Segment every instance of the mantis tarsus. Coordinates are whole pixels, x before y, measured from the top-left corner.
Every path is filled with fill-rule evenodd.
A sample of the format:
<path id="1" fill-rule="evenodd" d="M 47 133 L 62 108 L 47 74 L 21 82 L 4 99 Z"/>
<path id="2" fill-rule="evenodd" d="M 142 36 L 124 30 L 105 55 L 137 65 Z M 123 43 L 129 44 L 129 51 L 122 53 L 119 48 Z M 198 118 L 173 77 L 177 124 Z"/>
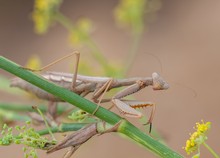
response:
<path id="1" fill-rule="evenodd" d="M 78 73 L 78 66 L 80 53 L 76 51 L 48 65 L 37 71 L 41 71 L 43 69 L 47 68 L 55 63 L 56 63 L 75 54 L 76 56 L 76 63 L 75 67 L 74 74 L 58 72 L 49 71 L 41 75 L 42 77 L 74 92 L 83 97 L 90 93 L 94 93 L 93 94 L 91 99 L 97 103 L 107 102 L 111 101 L 119 110 L 123 114 L 128 117 L 134 117 L 138 118 L 142 117 L 142 113 L 134 109 L 139 108 L 151 106 L 155 107 L 153 102 L 143 102 L 131 100 L 127 100 L 123 99 L 125 97 L 134 93 L 135 93 L 148 86 L 152 86 L 154 90 L 164 90 L 169 88 L 169 85 L 160 77 L 158 73 L 154 72 L 151 77 L 140 77 L 121 79 L 115 79 L 108 77 L 96 77 L 80 75 Z M 14 78 L 11 83 L 11 87 L 18 87 L 22 89 L 30 92 L 36 95 L 38 98 L 47 100 L 51 102 L 62 102 L 61 99 L 50 94 L 19 78 Z M 126 87 L 113 96 L 111 99 L 102 99 L 104 92 L 119 87 Z M 148 123 L 151 123 L 153 118 L 154 110 L 152 110 Z M 35 69 L 31 71 L 36 71 Z M 96 112 L 95 110 L 93 114 Z"/>

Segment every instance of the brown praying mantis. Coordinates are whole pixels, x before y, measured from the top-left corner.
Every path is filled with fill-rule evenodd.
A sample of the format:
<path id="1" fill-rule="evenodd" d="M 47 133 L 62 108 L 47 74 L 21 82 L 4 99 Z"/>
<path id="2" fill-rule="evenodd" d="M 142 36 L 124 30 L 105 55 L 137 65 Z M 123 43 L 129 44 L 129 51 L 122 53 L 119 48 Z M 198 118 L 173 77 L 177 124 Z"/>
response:
<path id="1" fill-rule="evenodd" d="M 169 84 L 161 78 L 158 73 L 154 72 L 151 77 L 139 77 L 120 79 L 115 79 L 108 77 L 98 77 L 79 75 L 78 72 L 78 68 L 80 53 L 76 51 L 72 53 L 51 63 L 39 70 L 34 70 L 28 69 L 34 71 L 41 71 L 60 61 L 73 55 L 76 55 L 76 61 L 75 65 L 74 74 L 59 72 L 55 72 L 49 71 L 41 74 L 42 77 L 48 80 L 53 82 L 58 85 L 68 89 L 73 92 L 83 97 L 84 97 L 90 93 L 92 93 L 92 97 L 91 100 L 98 104 L 105 102 L 110 102 L 119 109 L 121 113 L 128 117 L 134 117 L 138 118 L 142 117 L 142 113 L 136 110 L 136 108 L 142 108 L 151 106 L 153 109 L 149 118 L 148 123 L 152 124 L 152 121 L 155 109 L 155 104 L 151 102 L 144 102 L 132 100 L 127 100 L 123 98 L 139 91 L 144 88 L 148 86 L 152 86 L 154 90 L 165 90 L 169 88 Z M 30 92 L 36 95 L 38 98 L 50 101 L 51 102 L 61 102 L 63 101 L 59 98 L 19 78 L 13 78 L 11 84 L 12 87 L 18 87 L 22 89 Z M 102 99 L 105 92 L 117 87 L 126 87 L 120 91 L 111 98 L 109 99 Z M 94 114 L 98 108 L 92 113 Z"/>

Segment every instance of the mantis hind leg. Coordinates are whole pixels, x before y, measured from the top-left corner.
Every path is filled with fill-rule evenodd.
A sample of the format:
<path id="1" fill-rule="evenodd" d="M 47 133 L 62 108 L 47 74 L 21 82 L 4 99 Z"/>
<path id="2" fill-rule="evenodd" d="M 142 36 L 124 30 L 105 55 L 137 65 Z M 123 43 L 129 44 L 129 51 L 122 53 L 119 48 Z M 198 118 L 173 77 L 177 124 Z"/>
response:
<path id="1" fill-rule="evenodd" d="M 68 58 L 74 56 L 72 55 L 76 55 L 76 60 L 75 64 L 74 73 L 72 80 L 71 86 L 71 90 L 74 91 L 76 84 L 78 69 L 79 61 L 80 57 L 80 53 L 78 51 L 74 51 L 74 52 L 63 57 L 54 61 L 43 67 L 39 69 L 34 70 L 34 69 L 23 67 L 21 67 L 21 68 L 34 72 L 44 71 L 45 70 L 59 62 L 60 62 Z M 49 100 L 48 113 L 54 118 L 55 118 L 57 109 L 56 103 L 51 100 L 50 102 Z"/>
<path id="2" fill-rule="evenodd" d="M 37 69 L 33 69 L 25 67 L 21 67 L 21 68 L 31 71 L 36 72 L 43 71 L 56 64 L 57 63 L 58 63 L 76 54 L 80 54 L 79 53 L 78 51 L 74 51 L 73 53 L 67 55 L 52 62 L 47 65 L 42 67 L 43 68 Z"/>
<path id="3" fill-rule="evenodd" d="M 78 51 L 74 51 L 74 52 L 63 57 L 54 61 L 43 67 L 39 69 L 35 69 L 35 70 L 30 68 L 22 67 L 21 68 L 34 72 L 38 72 L 43 71 L 56 64 L 57 63 L 62 61 L 68 58 L 74 56 L 72 55 L 76 55 L 76 60 L 75 64 L 74 73 L 72 81 L 72 89 L 74 89 L 76 84 L 78 69 L 79 61 L 80 57 L 80 53 Z"/>

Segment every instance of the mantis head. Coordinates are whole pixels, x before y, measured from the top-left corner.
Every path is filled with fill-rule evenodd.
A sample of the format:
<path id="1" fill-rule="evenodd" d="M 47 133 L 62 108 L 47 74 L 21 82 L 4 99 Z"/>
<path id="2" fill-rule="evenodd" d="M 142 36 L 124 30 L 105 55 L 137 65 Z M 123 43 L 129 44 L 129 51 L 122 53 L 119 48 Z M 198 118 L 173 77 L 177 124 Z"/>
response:
<path id="1" fill-rule="evenodd" d="M 158 73 L 154 72 L 153 74 L 152 72 L 153 85 L 153 89 L 156 90 L 165 90 L 169 88 L 169 84 L 165 81 L 163 79 Z"/>

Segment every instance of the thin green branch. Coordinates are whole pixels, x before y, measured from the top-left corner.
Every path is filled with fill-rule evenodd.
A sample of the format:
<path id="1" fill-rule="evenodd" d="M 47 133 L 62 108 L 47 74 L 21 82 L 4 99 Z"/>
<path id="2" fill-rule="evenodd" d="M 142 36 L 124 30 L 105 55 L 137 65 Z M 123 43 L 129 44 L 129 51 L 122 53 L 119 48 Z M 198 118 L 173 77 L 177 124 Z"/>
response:
<path id="1" fill-rule="evenodd" d="M 86 125 L 88 124 L 86 123 L 62 123 L 58 126 L 52 127 L 50 129 L 52 133 L 61 133 L 71 131 L 76 131 L 80 129 Z M 44 129 L 36 132 L 39 133 L 41 135 L 45 135 L 49 134 L 49 129 Z"/>
<path id="2" fill-rule="evenodd" d="M 16 112 L 2 109 L 0 109 L 0 117 L 1 117 L 7 120 L 12 121 L 27 121 L 32 119 L 30 117 L 18 114 Z"/>
<path id="3" fill-rule="evenodd" d="M 52 138 L 54 139 L 52 140 L 56 140 L 51 130 L 50 131 L 50 127 L 45 116 L 43 114 L 39 108 L 36 108 L 36 109 L 42 118 L 43 118 L 45 125 L 46 126 L 51 137 Z"/>
<path id="4" fill-rule="evenodd" d="M 71 104 L 76 106 L 85 111 L 91 114 L 92 114 L 97 107 L 98 105 L 90 101 L 85 99 L 74 93 L 64 88 L 58 86 L 53 83 L 52 83 L 33 73 L 22 68 L 18 65 L 7 59 L 1 56 L 0 57 L 0 68 L 5 70 L 15 75 L 48 92 L 54 95 Z M 103 120 L 112 125 L 113 125 L 121 121 L 121 123 L 119 127 L 119 132 L 120 132 L 126 135 L 140 144 L 141 144 L 157 155 L 162 157 L 165 158 L 182 158 L 182 156 L 169 148 L 166 146 L 160 143 L 144 133 L 127 121 L 122 119 L 121 117 L 114 113 L 103 108 L 104 107 L 99 107 L 96 113 L 95 112 L 95 116 Z"/>
<path id="5" fill-rule="evenodd" d="M 214 157 L 215 158 L 219 158 L 219 156 L 209 145 L 204 142 L 203 143 L 203 144 L 211 153 Z"/>
<path id="6" fill-rule="evenodd" d="M 0 103 L 0 109 L 13 111 L 22 112 L 34 112 L 37 110 L 33 109 L 31 105 L 27 105 L 14 103 Z M 67 110 L 69 108 L 63 107 L 65 106 L 58 105 L 57 112 L 56 112 L 58 115 L 61 114 Z M 48 106 L 43 105 L 39 105 L 38 107 L 42 112 L 46 112 L 48 108 Z"/>
<path id="7" fill-rule="evenodd" d="M 72 29 L 76 29 L 75 28 L 73 24 L 68 17 L 64 16 L 61 12 L 57 11 L 54 17 L 56 21 L 60 23 L 62 25 L 69 31 L 74 30 Z"/>

